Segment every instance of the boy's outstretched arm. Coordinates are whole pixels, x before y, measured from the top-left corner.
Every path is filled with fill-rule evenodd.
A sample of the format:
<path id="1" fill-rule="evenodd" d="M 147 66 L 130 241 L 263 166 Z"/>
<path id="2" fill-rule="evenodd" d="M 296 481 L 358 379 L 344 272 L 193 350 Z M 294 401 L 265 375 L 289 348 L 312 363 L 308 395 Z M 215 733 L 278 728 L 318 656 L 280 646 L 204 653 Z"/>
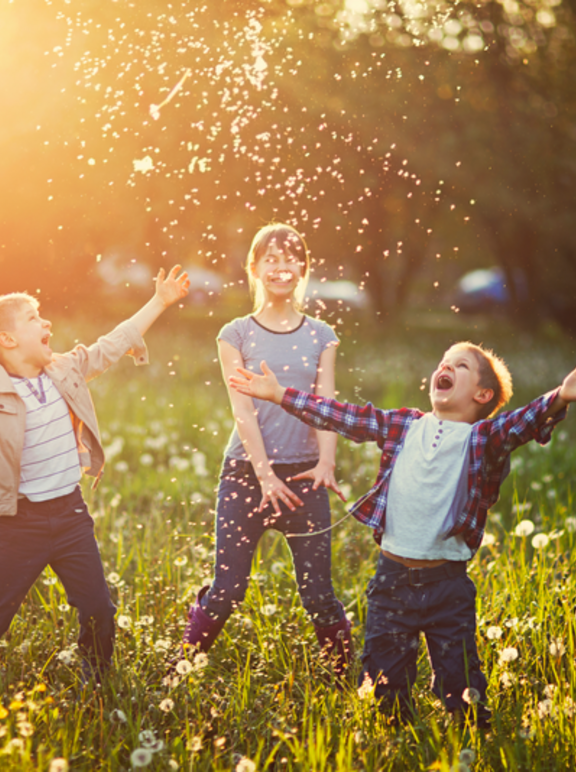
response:
<path id="1" fill-rule="evenodd" d="M 129 319 L 136 325 L 139 332 L 143 336 L 164 310 L 174 303 L 182 299 L 187 295 L 190 284 L 187 273 L 178 274 L 181 269 L 181 265 L 175 265 L 166 276 L 165 269 L 160 268 L 155 281 L 156 289 L 152 298 Z"/>
<path id="2" fill-rule="evenodd" d="M 232 387 L 239 392 L 248 396 L 255 398 L 273 402 L 279 405 L 282 401 L 286 388 L 281 386 L 273 372 L 268 367 L 265 361 L 261 362 L 262 375 L 259 375 L 243 368 L 237 368 L 237 371 L 244 377 L 234 376 L 230 376 L 229 382 Z"/>
<path id="3" fill-rule="evenodd" d="M 557 395 L 550 407 L 543 415 L 543 419 L 544 421 L 561 410 L 565 408 L 572 402 L 576 402 L 576 368 L 564 378 Z"/>

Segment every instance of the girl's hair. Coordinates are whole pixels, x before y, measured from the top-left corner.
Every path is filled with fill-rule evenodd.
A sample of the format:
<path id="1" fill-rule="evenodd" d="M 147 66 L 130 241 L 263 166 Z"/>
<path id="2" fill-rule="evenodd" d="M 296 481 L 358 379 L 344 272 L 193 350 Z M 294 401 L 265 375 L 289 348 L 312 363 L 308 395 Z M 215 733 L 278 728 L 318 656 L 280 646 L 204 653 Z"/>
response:
<path id="1" fill-rule="evenodd" d="M 0 295 L 0 331 L 9 331 L 13 330 L 17 311 L 26 303 L 31 304 L 35 309 L 39 309 L 39 303 L 37 299 L 27 293 L 9 293 L 11 294 Z"/>
<path id="2" fill-rule="evenodd" d="M 264 294 L 262 283 L 258 281 L 254 275 L 253 269 L 264 254 L 271 243 L 275 242 L 278 248 L 299 258 L 303 266 L 302 274 L 295 291 L 295 307 L 300 310 L 304 299 L 304 295 L 310 272 L 310 262 L 308 249 L 303 237 L 296 229 L 289 225 L 281 223 L 271 223 L 261 228 L 253 238 L 246 262 L 245 268 L 247 273 L 250 292 L 254 302 L 254 311 L 260 309 L 264 302 Z"/>
<path id="3" fill-rule="evenodd" d="M 459 342 L 452 346 L 451 350 L 465 349 L 471 351 L 476 357 L 479 368 L 479 385 L 483 388 L 492 389 L 494 393 L 493 398 L 479 410 L 479 419 L 490 418 L 503 406 L 509 401 L 513 392 L 511 375 L 505 362 L 491 350 L 469 342 Z"/>

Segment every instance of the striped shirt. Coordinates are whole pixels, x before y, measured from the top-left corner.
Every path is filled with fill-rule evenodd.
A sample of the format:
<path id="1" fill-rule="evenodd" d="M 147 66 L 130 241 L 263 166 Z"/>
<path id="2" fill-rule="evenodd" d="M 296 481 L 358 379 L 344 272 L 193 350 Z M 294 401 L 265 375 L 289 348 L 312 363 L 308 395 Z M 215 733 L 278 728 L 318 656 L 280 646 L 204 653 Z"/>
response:
<path id="1" fill-rule="evenodd" d="M 448 536 L 461 535 L 473 554 L 481 545 L 488 509 L 498 501 L 500 487 L 509 469 L 509 456 L 514 449 L 532 440 L 544 445 L 549 441 L 554 426 L 566 416 L 566 409 L 561 410 L 544 422 L 542 416 L 552 404 L 558 393 L 557 389 L 516 410 L 504 412 L 491 419 L 480 420 L 472 425 L 469 449 L 466 504 L 457 516 Z M 363 406 L 342 403 L 288 388 L 283 396 L 282 407 L 308 424 L 320 430 L 332 430 L 355 442 L 375 441 L 382 451 L 379 470 L 374 486 L 352 506 L 350 511 L 360 522 L 373 528 L 378 542 L 385 530 L 387 505 L 391 473 L 412 422 L 423 417 L 425 413 L 416 409 L 381 410 L 368 403 Z"/>
<path id="2" fill-rule="evenodd" d="M 38 378 L 30 379 L 15 376 L 11 376 L 14 387 L 26 406 L 26 425 L 20 475 L 19 494 L 33 501 L 45 501 L 71 493 L 78 484 L 81 477 L 81 469 L 76 440 L 68 407 L 55 385 L 44 372 Z"/>

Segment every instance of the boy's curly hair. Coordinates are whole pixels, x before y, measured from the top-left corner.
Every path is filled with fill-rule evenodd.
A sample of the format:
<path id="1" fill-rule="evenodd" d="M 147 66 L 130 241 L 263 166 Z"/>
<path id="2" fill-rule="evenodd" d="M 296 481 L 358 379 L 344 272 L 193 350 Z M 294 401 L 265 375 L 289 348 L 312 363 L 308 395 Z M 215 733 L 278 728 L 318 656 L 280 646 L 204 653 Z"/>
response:
<path id="1" fill-rule="evenodd" d="M 462 341 L 451 346 L 450 350 L 464 349 L 472 352 L 476 357 L 479 367 L 479 385 L 483 388 L 492 389 L 494 393 L 493 398 L 486 404 L 479 407 L 479 418 L 483 419 L 491 417 L 510 400 L 513 392 L 512 378 L 506 363 L 491 350 L 467 341 Z"/>

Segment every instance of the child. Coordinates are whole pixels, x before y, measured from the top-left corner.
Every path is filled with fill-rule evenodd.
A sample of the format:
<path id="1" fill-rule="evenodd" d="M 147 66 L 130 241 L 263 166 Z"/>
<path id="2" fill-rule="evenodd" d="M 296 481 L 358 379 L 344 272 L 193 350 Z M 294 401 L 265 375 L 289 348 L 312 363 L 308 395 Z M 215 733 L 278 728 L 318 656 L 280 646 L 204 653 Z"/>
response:
<path id="1" fill-rule="evenodd" d="M 217 499 L 215 561 L 215 577 L 211 587 L 202 588 L 189 613 L 182 644 L 207 652 L 232 612 L 242 602 L 247 588 L 253 554 L 264 531 L 272 527 L 285 535 L 291 550 L 302 604 L 312 619 L 321 648 L 334 659 L 335 675 L 341 675 L 350 655 L 350 624 L 332 588 L 331 569 L 330 509 L 326 487 L 343 497 L 334 478 L 336 435 L 313 431 L 278 408 L 249 398 L 232 389 L 229 393 L 236 424 L 225 452 Z M 219 353 L 225 382 L 238 367 L 254 369 L 265 356 L 284 385 L 313 390 L 323 397 L 333 397 L 337 338 L 328 324 L 302 314 L 300 306 L 309 272 L 309 256 L 302 235 L 286 224 L 271 224 L 260 229 L 253 239 L 246 266 L 250 287 L 254 296 L 254 313 L 229 322 L 218 334 Z"/>
<path id="2" fill-rule="evenodd" d="M 31 586 L 47 565 L 51 566 L 64 585 L 70 605 L 78 608 L 80 630 L 78 641 L 84 679 L 93 675 L 99 680 L 113 653 L 115 611 L 105 579 L 91 518 L 82 497 L 79 484 L 82 470 L 98 479 L 103 471 L 104 459 L 94 408 L 85 382 L 101 373 L 127 353 L 134 357 L 136 364 L 148 363 L 147 351 L 142 336 L 164 310 L 187 294 L 189 283 L 186 272 L 178 275 L 181 266 L 175 266 L 168 275 L 161 269 L 156 280 L 156 291 L 151 300 L 133 316 L 89 348 L 79 345 L 66 355 L 54 354 L 49 345 L 51 323 L 39 317 L 39 301 L 24 292 L 0 296 L 0 636 L 6 631 Z"/>
<path id="3" fill-rule="evenodd" d="M 381 551 L 375 575 L 369 584 L 367 624 L 361 683 L 375 684 L 375 695 L 384 713 L 397 699 L 404 719 L 409 715 L 411 684 L 415 682 L 419 632 L 424 632 L 433 669 L 433 691 L 444 703 L 448 711 L 460 715 L 468 711 L 471 694 L 480 700 L 477 710 L 478 725 L 489 725 L 489 713 L 485 706 L 486 680 L 480 668 L 475 639 L 475 588 L 465 568 L 481 544 L 488 508 L 496 502 L 512 450 L 532 439 L 542 444 L 548 442 L 554 425 L 565 416 L 566 405 L 576 399 L 576 369 L 565 379 L 561 387 L 520 409 L 489 418 L 511 397 L 511 379 L 505 364 L 493 353 L 470 343 L 459 343 L 449 348 L 430 380 L 431 413 L 424 413 L 416 409 L 380 410 L 369 404 L 360 408 L 280 386 L 264 361 L 261 376 L 244 369 L 229 381 L 240 393 L 271 401 L 313 427 L 335 431 L 356 442 L 376 441 L 383 452 L 375 486 L 352 507 L 353 514 L 381 537 Z"/>

